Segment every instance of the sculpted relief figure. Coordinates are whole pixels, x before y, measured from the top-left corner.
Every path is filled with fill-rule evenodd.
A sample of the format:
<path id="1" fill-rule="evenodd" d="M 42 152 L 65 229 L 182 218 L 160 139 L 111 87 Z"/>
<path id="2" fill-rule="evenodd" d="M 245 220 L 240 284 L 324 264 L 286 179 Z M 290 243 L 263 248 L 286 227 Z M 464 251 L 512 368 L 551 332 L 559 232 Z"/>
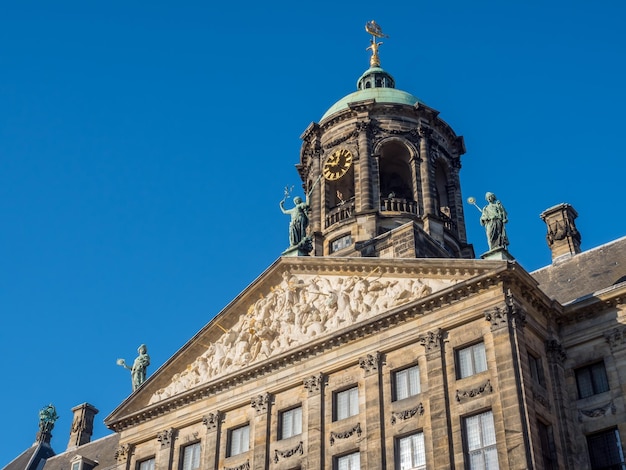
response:
<path id="1" fill-rule="evenodd" d="M 502 248 L 506 249 L 509 243 L 506 233 L 505 225 L 508 221 L 507 214 L 501 202 L 497 200 L 495 194 L 487 192 L 485 197 L 488 203 L 482 210 L 482 214 L 480 220 L 481 225 L 485 227 L 489 248 L 490 251 L 498 248 Z"/>
<path id="2" fill-rule="evenodd" d="M 183 371 L 173 377 L 171 383 L 153 395 L 150 404 L 167 398 L 216 377 L 242 369 L 251 364 L 288 351 L 326 333 L 341 329 L 394 307 L 431 294 L 434 287 L 440 288 L 453 281 L 445 280 L 425 282 L 416 278 L 400 278 L 386 279 L 379 276 L 343 276 L 295 275 L 284 271 L 280 282 L 271 288 L 267 294 L 250 304 L 249 308 L 241 314 L 237 322 L 208 347 L 206 351 Z"/>

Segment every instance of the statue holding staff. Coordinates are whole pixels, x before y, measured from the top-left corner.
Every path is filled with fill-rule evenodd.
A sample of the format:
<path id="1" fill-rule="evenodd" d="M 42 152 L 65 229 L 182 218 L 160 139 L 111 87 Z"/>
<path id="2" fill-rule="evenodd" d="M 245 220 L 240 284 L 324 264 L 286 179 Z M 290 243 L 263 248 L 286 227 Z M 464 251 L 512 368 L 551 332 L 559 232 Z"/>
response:
<path id="1" fill-rule="evenodd" d="M 147 346 L 143 344 L 138 347 L 138 357 L 134 361 L 132 367 L 129 367 L 126 363 L 124 359 L 118 359 L 117 364 L 131 371 L 132 386 L 133 392 L 146 380 L 147 368 L 150 364 L 150 357 L 147 353 Z"/>
<path id="2" fill-rule="evenodd" d="M 309 224 L 310 195 L 322 176 L 319 177 L 308 192 L 304 201 L 298 196 L 293 199 L 294 207 L 290 209 L 285 209 L 284 204 L 290 193 L 290 189 L 285 188 L 284 197 L 280 202 L 279 206 L 283 213 L 291 216 L 289 228 L 289 239 L 290 247 L 298 246 L 307 236 L 306 232 Z"/>
<path id="3" fill-rule="evenodd" d="M 480 221 L 481 225 L 485 227 L 488 242 L 490 251 L 500 248 L 506 249 L 509 243 L 506 231 L 505 224 L 508 222 L 507 213 L 501 202 L 497 200 L 495 194 L 487 192 L 485 197 L 488 203 L 482 210 Z"/>

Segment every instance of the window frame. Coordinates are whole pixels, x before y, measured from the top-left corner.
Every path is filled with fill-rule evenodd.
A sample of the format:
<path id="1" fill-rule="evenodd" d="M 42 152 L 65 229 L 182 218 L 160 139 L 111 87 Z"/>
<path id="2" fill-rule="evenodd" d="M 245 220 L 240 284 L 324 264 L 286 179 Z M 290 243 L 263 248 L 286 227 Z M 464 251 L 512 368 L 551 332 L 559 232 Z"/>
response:
<path id="1" fill-rule="evenodd" d="M 250 450 L 250 423 L 246 423 L 229 429 L 227 435 L 227 448 L 226 457 L 232 457 L 238 455 L 244 454 Z M 247 444 L 239 449 L 233 449 L 234 442 L 234 438 L 235 434 L 242 430 L 247 429 L 247 439 L 240 439 L 241 443 L 245 443 Z"/>
<path id="2" fill-rule="evenodd" d="M 302 434 L 303 430 L 303 423 L 302 419 L 303 415 L 302 405 L 300 403 L 299 405 L 288 408 L 279 412 L 278 427 L 278 440 L 282 440 L 287 439 Z M 299 432 L 295 432 L 292 428 L 298 427 L 294 425 L 294 421 L 291 422 L 292 431 L 289 435 L 285 435 L 285 417 L 289 414 L 294 412 L 299 409 Z"/>
<path id="3" fill-rule="evenodd" d="M 392 372 L 392 397 L 393 401 L 398 401 L 421 394 L 421 381 L 419 364 L 414 364 L 407 367 L 402 368 Z M 406 372 L 406 382 L 404 385 L 407 391 L 405 396 L 400 396 L 399 391 L 403 388 L 399 386 L 400 374 L 402 374 Z M 410 371 L 415 370 L 417 371 L 416 391 L 411 389 Z"/>
<path id="4" fill-rule="evenodd" d="M 538 355 L 529 350 L 527 351 L 528 357 L 529 365 L 532 381 L 546 389 L 545 371 L 544 373 L 543 361 L 540 355 Z"/>
<path id="5" fill-rule="evenodd" d="M 395 461 L 394 463 L 396 470 L 426 470 L 427 468 L 426 458 L 425 439 L 423 429 L 418 431 L 400 436 L 398 436 L 394 439 Z M 415 450 L 413 447 L 413 441 L 411 441 L 411 458 L 410 467 L 402 467 L 402 455 L 401 450 L 402 442 L 421 435 L 421 443 L 420 443 L 423 453 L 423 463 L 416 464 L 413 458 L 415 455 Z"/>
<path id="6" fill-rule="evenodd" d="M 187 443 L 180 447 L 180 470 L 197 470 L 202 467 L 202 450 L 201 441 L 194 441 L 196 442 Z M 193 448 L 197 448 L 198 455 L 197 456 L 198 466 L 194 467 L 192 466 L 188 469 L 185 467 L 186 461 L 186 455 L 187 450 Z M 191 459 L 194 460 L 193 454 Z"/>
<path id="7" fill-rule="evenodd" d="M 483 464 L 486 462 L 485 456 L 490 455 L 494 455 L 490 452 L 495 452 L 496 464 L 494 468 L 498 468 L 498 454 L 496 433 L 495 422 L 492 409 L 487 409 L 480 412 L 462 417 L 462 429 L 465 465 L 465 469 L 472 470 L 485 467 L 474 467 L 472 464 L 472 456 L 481 455 Z M 468 424 L 468 420 L 479 417 L 482 417 L 478 426 L 480 447 L 470 448 L 470 430 Z M 485 443 L 485 424 L 483 420 L 489 414 L 492 436 L 486 437 L 493 437 L 493 442 L 489 443 Z"/>
<path id="8" fill-rule="evenodd" d="M 610 386 L 604 360 L 602 358 L 601 360 L 590 363 L 584 366 L 578 367 L 574 369 L 574 374 L 576 382 L 578 397 L 578 399 L 582 399 L 610 391 Z M 591 386 L 591 393 L 586 393 L 581 387 L 583 376 L 589 379 L 589 383 Z M 594 371 L 601 371 L 603 375 L 603 379 L 607 388 L 602 389 L 601 383 L 597 381 L 597 377 L 594 373 Z"/>
<path id="9" fill-rule="evenodd" d="M 355 451 L 346 453 L 333 457 L 333 470 L 341 470 L 340 465 L 341 461 L 344 459 L 357 456 L 358 458 L 358 462 L 348 462 L 348 470 L 360 470 L 360 450 Z M 350 467 L 354 464 L 354 468 Z"/>
<path id="10" fill-rule="evenodd" d="M 479 374 L 488 370 L 485 342 L 482 340 L 471 344 L 466 345 L 455 350 L 456 378 L 460 380 L 469 377 Z M 471 369 L 470 373 L 466 373 L 461 366 L 462 362 L 461 358 L 461 354 L 467 351 L 471 351 L 470 357 L 471 359 L 470 366 L 471 364 Z M 484 364 L 477 364 L 476 351 L 478 347 L 482 348 L 482 357 L 484 361 Z M 479 366 L 484 366 L 484 369 L 477 370 Z"/>
<path id="11" fill-rule="evenodd" d="M 333 422 L 339 421 L 359 414 L 360 410 L 359 403 L 359 389 L 358 384 L 350 387 L 333 392 L 333 414 L 332 412 Z M 347 409 L 344 417 L 344 413 L 340 413 L 340 405 L 339 401 L 341 396 L 348 393 L 351 395 L 346 395 L 348 398 Z M 356 395 L 352 399 L 352 392 Z M 354 412 L 354 406 L 356 406 L 356 412 Z"/>
<path id="12" fill-rule="evenodd" d="M 626 469 L 626 460 L 624 456 L 619 430 L 617 427 L 613 427 L 586 435 L 587 451 L 591 470 L 615 469 L 619 468 Z M 594 456 L 595 451 L 592 450 L 590 439 L 601 437 L 605 438 L 609 435 L 613 435 L 614 439 L 611 443 L 614 447 L 615 455 L 621 461 L 603 462 L 598 466 L 594 466 L 595 461 Z M 601 448 L 601 455 L 596 455 L 597 458 L 599 456 L 606 457 L 606 450 L 611 450 L 607 447 Z M 609 442 L 605 439 L 604 445 L 606 446 Z"/>
<path id="13" fill-rule="evenodd" d="M 540 448 L 540 456 L 545 470 L 558 470 L 558 460 L 554 438 L 553 426 L 538 419 L 537 422 L 537 427 L 539 436 Z"/>
<path id="14" fill-rule="evenodd" d="M 136 462 L 136 470 L 155 470 L 156 466 L 155 465 L 156 459 L 154 455 L 153 456 L 141 459 Z M 141 468 L 143 467 L 141 466 L 150 461 L 152 462 L 152 465 L 148 468 Z"/>

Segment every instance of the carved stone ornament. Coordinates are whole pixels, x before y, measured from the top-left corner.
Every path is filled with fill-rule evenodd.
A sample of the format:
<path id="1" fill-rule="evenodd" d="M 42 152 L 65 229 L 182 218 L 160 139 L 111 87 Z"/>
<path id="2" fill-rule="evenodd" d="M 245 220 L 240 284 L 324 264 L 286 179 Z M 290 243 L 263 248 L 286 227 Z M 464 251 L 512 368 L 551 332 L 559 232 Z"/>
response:
<path id="1" fill-rule="evenodd" d="M 213 413 L 209 413 L 203 417 L 202 422 L 206 426 L 207 430 L 216 430 L 220 423 L 223 417 L 223 412 L 217 411 Z"/>
<path id="2" fill-rule="evenodd" d="M 345 439 L 349 438 L 355 434 L 360 438 L 362 431 L 359 422 L 354 427 L 347 431 L 340 433 L 330 432 L 330 445 L 333 446 L 336 439 Z"/>
<path id="3" fill-rule="evenodd" d="M 161 447 L 165 447 L 170 446 L 175 436 L 175 429 L 171 428 L 159 432 L 158 434 L 157 432 L 157 440 L 161 445 Z"/>
<path id="4" fill-rule="evenodd" d="M 509 298 L 506 303 L 488 310 L 484 312 L 485 319 L 491 323 L 491 331 L 506 327 L 510 322 L 512 326 L 522 328 L 526 322 L 526 313 L 515 301 Z"/>
<path id="5" fill-rule="evenodd" d="M 288 271 L 283 272 L 281 282 L 271 287 L 265 295 L 253 301 L 235 324 L 228 329 L 222 327 L 223 333 L 196 359 L 183 370 L 173 375 L 170 384 L 155 392 L 148 403 L 152 404 L 184 392 L 217 377 L 238 371 L 248 366 L 308 343 L 313 338 L 317 338 L 366 320 L 389 310 L 422 298 L 458 283 L 457 279 L 424 279 L 416 277 L 400 277 L 380 276 L 377 270 L 361 275 L 335 275 L 293 274 Z"/>
<path id="6" fill-rule="evenodd" d="M 257 415 L 262 413 L 267 412 L 271 400 L 271 396 L 268 392 L 257 396 L 251 399 L 251 406 L 257 411 Z"/>
<path id="7" fill-rule="evenodd" d="M 303 384 L 304 388 L 308 390 L 309 394 L 320 392 L 323 382 L 323 374 L 320 374 L 308 377 L 303 380 Z"/>
<path id="8" fill-rule="evenodd" d="M 224 470 L 250 470 L 250 463 L 248 459 L 246 462 L 240 465 L 232 467 L 224 467 Z"/>
<path id="9" fill-rule="evenodd" d="M 359 366 L 367 373 L 372 372 L 378 370 L 381 358 L 381 355 L 378 351 L 374 354 L 369 354 L 359 359 Z"/>
<path id="10" fill-rule="evenodd" d="M 420 415 L 420 416 L 424 414 L 424 407 L 422 403 L 419 403 L 417 406 L 409 409 L 398 412 L 392 412 L 391 421 L 391 425 L 395 424 L 397 420 L 406 420 L 411 418 L 416 415 Z"/>
<path id="11" fill-rule="evenodd" d="M 484 393 L 492 393 L 493 389 L 490 383 L 490 380 L 487 380 L 487 382 L 481 386 L 467 391 L 463 391 L 457 390 L 456 393 L 456 401 L 459 402 L 465 398 L 474 398 Z"/>
<path id="12" fill-rule="evenodd" d="M 303 443 L 301 440 L 298 445 L 291 449 L 284 451 L 280 451 L 275 449 L 275 454 L 273 459 L 274 463 L 278 463 L 281 458 L 287 458 L 291 457 L 296 454 L 303 455 L 304 451 Z"/>
<path id="13" fill-rule="evenodd" d="M 626 328 L 615 328 L 611 330 L 604 333 L 604 337 L 609 344 L 612 350 L 622 346 L 626 345 Z"/>
<path id="14" fill-rule="evenodd" d="M 123 462 L 127 460 L 132 452 L 133 448 L 134 447 L 130 444 L 123 444 L 119 445 L 115 453 L 115 459 L 119 462 Z"/>
<path id="15" fill-rule="evenodd" d="M 549 401 L 547 397 L 546 391 L 543 387 L 539 386 L 534 386 L 533 384 L 532 391 L 533 399 L 537 402 L 544 406 L 545 408 L 550 409 L 550 405 Z"/>
<path id="16" fill-rule="evenodd" d="M 603 406 L 588 410 L 584 410 L 580 409 L 578 411 L 578 421 L 583 423 L 583 417 L 593 418 L 597 418 L 606 416 L 609 411 L 613 416 L 616 412 L 616 408 L 612 400 L 610 402 Z"/>
<path id="17" fill-rule="evenodd" d="M 424 346 L 427 353 L 431 352 L 440 351 L 443 338 L 443 334 L 442 330 L 438 329 L 437 330 L 428 332 L 418 337 L 418 340 L 422 346 Z"/>
<path id="18" fill-rule="evenodd" d="M 565 349 L 562 346 L 557 340 L 552 339 L 546 341 L 546 354 L 549 361 L 553 362 L 562 363 L 566 360 L 567 356 Z"/>

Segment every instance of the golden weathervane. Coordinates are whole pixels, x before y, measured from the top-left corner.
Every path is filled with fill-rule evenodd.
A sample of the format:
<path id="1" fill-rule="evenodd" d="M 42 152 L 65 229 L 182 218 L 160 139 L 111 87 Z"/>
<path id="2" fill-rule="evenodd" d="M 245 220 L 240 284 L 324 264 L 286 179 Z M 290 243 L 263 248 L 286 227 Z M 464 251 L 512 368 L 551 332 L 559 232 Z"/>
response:
<path id="1" fill-rule="evenodd" d="M 366 23 L 365 28 L 367 32 L 373 36 L 370 40 L 370 46 L 365 50 L 372 50 L 372 55 L 370 59 L 370 67 L 380 67 L 380 60 L 379 56 L 378 51 L 379 46 L 383 44 L 383 42 L 377 42 L 375 38 L 379 38 L 390 37 L 383 33 L 381 27 L 373 20 Z"/>

